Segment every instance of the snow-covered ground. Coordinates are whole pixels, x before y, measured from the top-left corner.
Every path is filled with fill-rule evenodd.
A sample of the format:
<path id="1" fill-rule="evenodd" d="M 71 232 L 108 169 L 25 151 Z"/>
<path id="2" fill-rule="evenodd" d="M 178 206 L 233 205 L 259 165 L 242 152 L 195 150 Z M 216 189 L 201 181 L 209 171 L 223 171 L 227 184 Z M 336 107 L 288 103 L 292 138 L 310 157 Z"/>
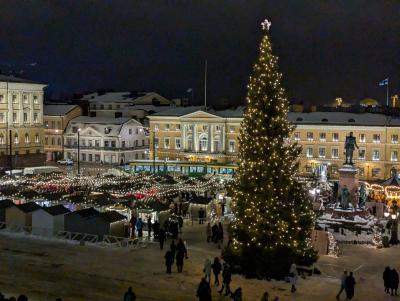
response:
<path id="1" fill-rule="evenodd" d="M 202 267 L 205 257 L 211 258 L 218 255 L 219 251 L 215 245 L 206 243 L 204 237 L 205 225 L 194 225 L 184 229 L 183 237 L 187 242 L 189 259 L 185 263 L 182 274 L 177 274 L 175 266 L 171 275 L 165 274 L 163 255 L 165 251 L 160 251 L 157 244 L 151 244 L 146 248 L 135 250 L 114 250 L 43 240 L 0 234 L 0 291 L 7 296 L 23 293 L 29 296 L 32 301 L 54 301 L 59 295 L 65 301 L 89 301 L 94 300 L 120 301 L 128 286 L 132 286 L 137 296 L 137 300 L 178 301 L 197 300 L 195 296 L 197 285 L 202 275 Z M 338 258 L 322 256 L 317 264 L 318 268 L 322 271 L 322 275 L 299 280 L 296 294 L 290 294 L 290 285 L 284 282 L 252 280 L 245 279 L 237 275 L 233 276 L 232 288 L 242 287 L 244 292 L 244 301 L 258 301 L 265 289 L 273 296 L 278 295 L 281 301 L 317 301 L 334 300 L 339 286 L 338 278 L 344 269 L 355 271 L 357 286 L 354 300 L 359 301 L 395 300 L 383 293 L 382 274 L 385 265 L 394 265 L 400 271 L 399 247 L 387 249 L 374 249 L 358 245 L 340 245 L 342 256 Z M 218 295 L 217 288 L 213 287 L 213 300 L 231 300 Z"/>

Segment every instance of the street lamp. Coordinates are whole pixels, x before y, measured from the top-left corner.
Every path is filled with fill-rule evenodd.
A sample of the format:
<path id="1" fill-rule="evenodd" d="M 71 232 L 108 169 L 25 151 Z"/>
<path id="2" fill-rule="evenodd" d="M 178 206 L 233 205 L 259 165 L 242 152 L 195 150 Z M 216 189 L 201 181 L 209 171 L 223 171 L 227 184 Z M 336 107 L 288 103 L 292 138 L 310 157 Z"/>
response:
<path id="1" fill-rule="evenodd" d="M 77 135 L 78 135 L 78 139 L 77 144 L 78 148 L 77 161 L 78 171 L 78 175 L 80 175 L 80 128 L 78 128 Z"/>
<path id="2" fill-rule="evenodd" d="M 398 234 L 398 221 L 399 213 L 397 203 L 396 201 L 392 201 L 392 205 L 388 208 L 388 211 L 384 212 L 384 216 L 391 219 L 391 234 L 390 243 L 394 245 L 399 243 Z"/>

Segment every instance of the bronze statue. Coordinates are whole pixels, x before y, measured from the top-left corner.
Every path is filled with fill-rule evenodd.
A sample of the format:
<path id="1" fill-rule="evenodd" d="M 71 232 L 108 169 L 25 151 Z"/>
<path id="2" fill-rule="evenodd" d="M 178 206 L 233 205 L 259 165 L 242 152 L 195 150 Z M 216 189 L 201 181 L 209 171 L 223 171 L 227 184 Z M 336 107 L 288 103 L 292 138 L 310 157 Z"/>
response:
<path id="1" fill-rule="evenodd" d="M 345 164 L 348 164 L 353 165 L 352 159 L 353 157 L 353 153 L 356 147 L 357 149 L 359 148 L 356 142 L 356 138 L 354 137 L 353 136 L 353 132 L 351 132 L 350 131 L 349 136 L 346 136 L 345 145 L 345 155 L 346 159 Z"/>
<path id="2" fill-rule="evenodd" d="M 348 186 L 344 186 L 341 191 L 341 198 L 340 200 L 341 208 L 344 210 L 348 209 L 350 198 L 350 193 L 347 187 Z"/>

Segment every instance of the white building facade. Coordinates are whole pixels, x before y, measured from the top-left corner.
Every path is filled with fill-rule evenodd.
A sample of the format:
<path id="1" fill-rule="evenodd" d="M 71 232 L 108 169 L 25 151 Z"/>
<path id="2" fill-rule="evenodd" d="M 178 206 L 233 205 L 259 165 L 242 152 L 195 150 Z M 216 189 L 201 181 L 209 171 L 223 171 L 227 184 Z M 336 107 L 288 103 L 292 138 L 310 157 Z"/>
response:
<path id="1" fill-rule="evenodd" d="M 124 118 L 94 117 L 80 116 L 70 121 L 64 133 L 64 155 L 65 159 L 71 159 L 77 162 L 78 156 L 78 149 L 80 154 L 79 162 L 114 164 L 123 164 L 135 160 L 148 158 L 149 140 L 147 133 L 140 122 L 130 118 Z M 79 145 L 78 142 L 78 135 L 79 137 Z"/>

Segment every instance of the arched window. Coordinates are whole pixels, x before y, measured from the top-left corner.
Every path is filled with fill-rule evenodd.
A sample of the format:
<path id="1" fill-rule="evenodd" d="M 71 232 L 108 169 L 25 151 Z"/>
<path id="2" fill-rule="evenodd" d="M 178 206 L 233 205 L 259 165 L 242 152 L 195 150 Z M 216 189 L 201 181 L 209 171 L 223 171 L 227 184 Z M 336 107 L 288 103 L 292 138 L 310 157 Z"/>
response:
<path id="1" fill-rule="evenodd" d="M 28 144 L 29 142 L 29 136 L 27 132 L 25 135 L 25 144 Z"/>
<path id="2" fill-rule="evenodd" d="M 19 142 L 19 138 L 17 133 L 15 133 L 14 138 L 14 144 L 18 144 Z"/>
<path id="3" fill-rule="evenodd" d="M 5 144 L 4 136 L 1 132 L 0 135 L 0 145 Z"/>
<path id="4" fill-rule="evenodd" d="M 39 134 L 36 134 L 35 137 L 35 143 L 39 143 Z"/>
<path id="5" fill-rule="evenodd" d="M 187 142 L 186 140 L 187 145 L 187 147 L 186 145 L 187 150 L 191 151 L 193 148 L 193 140 L 191 135 L 188 135 L 187 138 Z"/>
<path id="6" fill-rule="evenodd" d="M 200 143 L 199 148 L 201 152 L 206 152 L 208 149 L 208 139 L 207 135 L 202 135 L 203 136 L 200 136 L 199 143 L 199 145 Z"/>

